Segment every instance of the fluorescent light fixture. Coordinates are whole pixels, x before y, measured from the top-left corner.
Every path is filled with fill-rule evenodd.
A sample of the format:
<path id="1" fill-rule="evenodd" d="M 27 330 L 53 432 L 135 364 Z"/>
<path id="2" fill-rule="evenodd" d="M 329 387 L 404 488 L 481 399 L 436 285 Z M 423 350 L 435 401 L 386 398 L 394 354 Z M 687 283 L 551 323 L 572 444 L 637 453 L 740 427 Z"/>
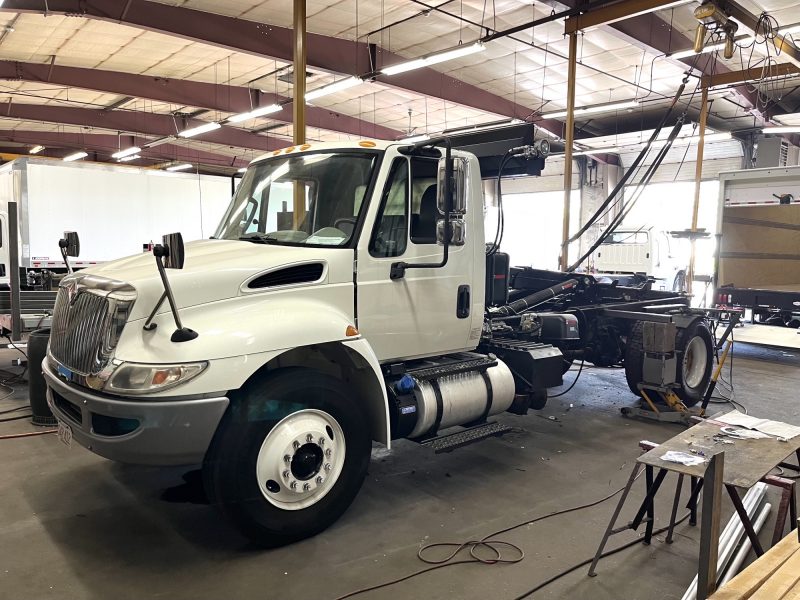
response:
<path id="1" fill-rule="evenodd" d="M 247 112 L 234 115 L 228 118 L 228 122 L 237 123 L 281 111 L 283 107 L 279 103 L 257 108 Z"/>
<path id="2" fill-rule="evenodd" d="M 66 162 L 70 162 L 79 160 L 84 158 L 88 156 L 88 153 L 84 151 L 79 151 L 64 157 L 62 160 Z"/>
<path id="3" fill-rule="evenodd" d="M 37 154 L 45 149 L 46 148 L 42 145 L 37 145 L 33 147 L 29 150 L 30 155 L 31 154 Z M 2 5 L 1 1 L 0 3 L 0 7 Z"/>
<path id="4" fill-rule="evenodd" d="M 245 173 L 247 169 L 247 167 L 242 167 L 237 170 L 238 173 Z"/>
<path id="5" fill-rule="evenodd" d="M 426 134 L 422 134 L 420 135 L 411 136 L 409 137 L 400 139 L 399 142 L 410 143 L 414 143 L 424 141 L 430 139 L 430 136 Z"/>
<path id="6" fill-rule="evenodd" d="M 139 159 L 142 157 L 138 154 L 132 154 L 134 155 L 130 155 L 119 158 L 119 162 L 126 162 Z"/>
<path id="7" fill-rule="evenodd" d="M 209 122 L 202 125 L 179 132 L 178 134 L 180 137 L 187 138 L 193 137 L 221 128 L 220 124 L 216 122 Z"/>
<path id="8" fill-rule="evenodd" d="M 700 54 L 709 53 L 715 51 L 722 50 L 726 44 L 720 43 L 716 44 L 705 46 L 700 53 L 696 53 L 694 49 L 690 49 L 673 53 L 667 56 L 670 58 L 675 59 L 679 59 L 688 58 Z"/>
<path id="9" fill-rule="evenodd" d="M 487 48 L 480 41 L 473 44 L 466 44 L 458 46 L 454 48 L 427 55 L 420 58 L 411 60 L 386 67 L 381 70 L 384 75 L 394 75 L 454 59 L 466 56 L 483 51 Z"/>
<path id="10" fill-rule="evenodd" d="M 117 152 L 112 154 L 112 158 L 120 159 L 137 154 L 142 151 L 140 147 L 133 146 L 123 150 Z"/>
<path id="11" fill-rule="evenodd" d="M 573 152 L 573 156 L 588 156 L 605 153 L 636 152 L 643 148 L 645 143 L 636 143 L 612 147 L 603 147 L 595 149 L 582 149 Z M 719 133 L 706 134 L 704 138 L 704 143 L 708 143 L 731 140 L 733 136 L 730 132 L 717 132 Z M 673 147 L 693 144 L 699 142 L 699 135 L 685 136 L 676 138 L 673 143 Z M 666 145 L 666 139 L 658 139 L 653 141 L 652 147 L 657 148 Z M 796 129 L 800 132 L 800 126 Z"/>
<path id="12" fill-rule="evenodd" d="M 306 101 L 315 99 L 354 87 L 365 82 L 361 78 L 353 76 L 353 77 L 346 78 L 307 92 L 305 97 Z"/>
<path id="13" fill-rule="evenodd" d="M 779 126 L 763 127 L 763 134 L 781 134 L 800 133 L 800 125 L 789 125 L 785 126 Z"/>
<path id="14" fill-rule="evenodd" d="M 194 166 L 193 165 L 189 163 L 185 163 L 183 164 L 179 164 L 170 166 L 165 169 L 167 171 L 173 172 L 175 171 L 179 171 L 183 170 L 190 169 Z"/>
<path id="15" fill-rule="evenodd" d="M 615 111 L 639 106 L 639 102 L 636 100 L 631 100 L 627 101 L 623 101 L 574 109 L 573 113 L 575 116 L 580 115 Z M 545 113 L 540 116 L 544 119 L 547 119 L 565 117 L 568 111 L 564 110 L 549 113 Z"/>
<path id="16" fill-rule="evenodd" d="M 152 148 L 163 144 L 168 143 L 174 139 L 171 137 L 163 137 L 165 138 L 160 138 L 147 143 L 144 146 L 144 148 Z"/>

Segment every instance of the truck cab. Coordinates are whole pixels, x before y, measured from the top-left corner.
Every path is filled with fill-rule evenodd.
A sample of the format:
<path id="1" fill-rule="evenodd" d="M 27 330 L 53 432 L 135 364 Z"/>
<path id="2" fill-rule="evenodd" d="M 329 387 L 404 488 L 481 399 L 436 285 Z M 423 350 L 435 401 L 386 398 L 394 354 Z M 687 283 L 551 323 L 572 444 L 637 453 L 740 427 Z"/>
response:
<path id="1" fill-rule="evenodd" d="M 617 228 L 600 246 L 595 253 L 594 262 L 595 270 L 600 274 L 612 276 L 631 276 L 638 275 L 652 278 L 654 289 L 680 292 L 685 290 L 686 260 L 679 254 L 677 246 L 678 240 L 671 240 L 668 233 L 651 226 Z"/>

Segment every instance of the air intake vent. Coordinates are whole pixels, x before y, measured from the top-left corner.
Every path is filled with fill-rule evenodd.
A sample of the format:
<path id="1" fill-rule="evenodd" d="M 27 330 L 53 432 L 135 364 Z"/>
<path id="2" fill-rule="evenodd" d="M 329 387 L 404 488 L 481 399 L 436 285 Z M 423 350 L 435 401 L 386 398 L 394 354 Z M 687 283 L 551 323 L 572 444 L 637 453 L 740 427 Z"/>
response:
<path id="1" fill-rule="evenodd" d="M 319 280 L 322 276 L 324 268 L 323 264 L 319 263 L 309 263 L 280 269 L 260 276 L 249 282 L 248 288 L 253 289 L 257 289 L 295 284 L 313 282 Z"/>

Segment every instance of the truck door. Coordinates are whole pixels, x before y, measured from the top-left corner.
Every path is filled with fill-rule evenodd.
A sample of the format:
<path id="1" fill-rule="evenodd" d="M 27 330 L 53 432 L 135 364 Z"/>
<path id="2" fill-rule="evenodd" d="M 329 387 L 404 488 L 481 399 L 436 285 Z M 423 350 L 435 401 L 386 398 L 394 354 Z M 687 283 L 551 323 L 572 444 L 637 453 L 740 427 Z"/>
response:
<path id="1" fill-rule="evenodd" d="M 6 213 L 0 213 L 0 287 L 5 288 L 9 287 L 9 278 L 8 269 L 9 261 L 7 239 L 8 241 L 8 222 Z"/>
<path id="2" fill-rule="evenodd" d="M 358 329 L 369 341 L 381 361 L 427 356 L 474 348 L 481 330 L 474 332 L 471 346 L 470 341 L 474 295 L 484 291 L 472 289 L 474 268 L 471 249 L 475 243 L 480 243 L 482 252 L 483 240 L 469 240 L 469 229 L 464 246 L 450 246 L 448 263 L 442 268 L 407 269 L 403 278 L 390 280 L 391 264 L 401 261 L 409 263 L 440 262 L 444 248 L 436 243 L 436 222 L 440 216 L 436 204 L 437 160 L 430 158 L 397 156 L 388 166 L 388 176 L 383 189 L 376 198 L 377 209 L 371 209 L 371 228 L 365 227 L 359 242 L 357 273 L 357 307 Z M 481 208 L 469 205 L 468 212 Z"/>

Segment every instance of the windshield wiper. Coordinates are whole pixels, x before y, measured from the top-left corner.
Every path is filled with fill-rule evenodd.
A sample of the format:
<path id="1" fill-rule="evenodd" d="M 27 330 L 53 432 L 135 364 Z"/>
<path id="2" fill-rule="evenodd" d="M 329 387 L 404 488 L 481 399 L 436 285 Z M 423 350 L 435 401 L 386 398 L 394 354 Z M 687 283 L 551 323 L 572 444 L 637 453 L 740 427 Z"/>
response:
<path id="1" fill-rule="evenodd" d="M 268 234 L 255 233 L 245 236 L 240 236 L 238 239 L 241 241 L 248 241 L 256 243 L 271 244 L 275 244 L 279 241 L 274 237 L 272 237 Z"/>

